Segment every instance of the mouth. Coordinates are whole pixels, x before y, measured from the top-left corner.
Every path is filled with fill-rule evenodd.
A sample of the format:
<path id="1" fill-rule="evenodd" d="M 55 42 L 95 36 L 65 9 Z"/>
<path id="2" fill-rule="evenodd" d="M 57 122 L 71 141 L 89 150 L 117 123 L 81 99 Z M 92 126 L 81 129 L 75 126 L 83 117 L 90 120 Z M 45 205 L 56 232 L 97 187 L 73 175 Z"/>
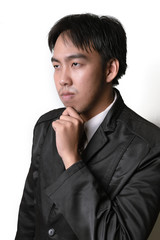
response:
<path id="1" fill-rule="evenodd" d="M 69 92 L 62 92 L 60 95 L 61 98 L 64 102 L 69 101 L 73 99 L 75 95 L 75 93 Z"/>

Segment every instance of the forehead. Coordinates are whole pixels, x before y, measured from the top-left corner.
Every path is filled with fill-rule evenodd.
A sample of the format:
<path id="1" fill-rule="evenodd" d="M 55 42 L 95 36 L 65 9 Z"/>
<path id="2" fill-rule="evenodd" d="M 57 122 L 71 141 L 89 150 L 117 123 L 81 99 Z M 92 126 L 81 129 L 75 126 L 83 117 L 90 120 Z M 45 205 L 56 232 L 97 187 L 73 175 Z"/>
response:
<path id="1" fill-rule="evenodd" d="M 99 53 L 92 48 L 84 49 L 81 48 L 74 45 L 70 38 L 65 34 L 60 34 L 56 41 L 53 51 L 53 56 L 56 58 L 67 57 L 71 55 L 75 55 L 76 56 L 78 55 L 87 59 L 96 58 L 100 58 L 100 57 Z"/>

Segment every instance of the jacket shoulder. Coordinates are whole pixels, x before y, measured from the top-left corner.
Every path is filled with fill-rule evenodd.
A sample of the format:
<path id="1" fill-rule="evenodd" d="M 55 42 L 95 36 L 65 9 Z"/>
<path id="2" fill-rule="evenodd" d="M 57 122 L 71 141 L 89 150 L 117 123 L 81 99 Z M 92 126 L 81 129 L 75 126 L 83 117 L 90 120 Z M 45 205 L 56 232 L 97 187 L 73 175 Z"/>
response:
<path id="1" fill-rule="evenodd" d="M 37 125 L 38 125 L 44 122 L 52 121 L 59 118 L 62 113 L 64 110 L 64 108 L 58 108 L 60 109 L 55 109 L 48 112 L 42 115 L 38 120 L 36 124 Z"/>
<path id="2" fill-rule="evenodd" d="M 124 123 L 130 131 L 134 132 L 134 134 L 138 136 L 144 140 L 153 144 L 160 142 L 160 128 L 154 124 L 142 117 L 135 112 L 131 109 L 126 106 L 123 110 L 123 112 L 120 118 L 120 120 L 124 122 Z"/>

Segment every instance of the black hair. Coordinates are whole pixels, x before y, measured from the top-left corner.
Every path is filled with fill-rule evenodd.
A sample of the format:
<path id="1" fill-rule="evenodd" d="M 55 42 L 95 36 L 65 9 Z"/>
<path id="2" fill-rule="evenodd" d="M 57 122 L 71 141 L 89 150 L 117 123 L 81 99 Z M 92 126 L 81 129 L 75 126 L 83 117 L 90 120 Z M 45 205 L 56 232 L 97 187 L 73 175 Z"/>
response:
<path id="1" fill-rule="evenodd" d="M 62 18 L 52 27 L 49 33 L 48 40 L 48 44 L 51 51 L 53 50 L 57 39 L 61 33 L 67 34 L 75 46 L 84 50 L 88 51 L 93 49 L 97 51 L 101 55 L 103 63 L 106 67 L 107 62 L 111 59 L 117 59 L 119 62 L 119 70 L 117 75 L 113 81 L 112 80 L 113 85 L 117 85 L 119 80 L 125 73 L 127 67 L 126 58 L 127 51 L 126 34 L 124 29 L 121 23 L 115 18 L 108 16 L 99 16 L 92 14 L 86 13 L 88 14 L 81 14 L 69 15 Z"/>

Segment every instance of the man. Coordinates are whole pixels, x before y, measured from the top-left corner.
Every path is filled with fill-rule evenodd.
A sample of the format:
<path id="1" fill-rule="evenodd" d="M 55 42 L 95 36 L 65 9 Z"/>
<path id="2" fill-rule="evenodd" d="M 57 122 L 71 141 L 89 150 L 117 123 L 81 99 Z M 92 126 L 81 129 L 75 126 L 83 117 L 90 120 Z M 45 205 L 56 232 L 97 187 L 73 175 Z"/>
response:
<path id="1" fill-rule="evenodd" d="M 33 148 L 31 166 L 27 178 L 20 207 L 16 240 L 43 240 L 47 239 L 84 240 L 145 240 L 149 235 L 159 213 L 160 205 L 160 134 L 159 128 L 140 117 L 125 105 L 119 92 L 114 87 L 126 70 L 126 34 L 119 21 L 110 17 L 100 17 L 89 14 L 67 16 L 61 19 L 54 25 L 49 34 L 49 46 L 53 54 L 52 59 L 55 84 L 59 95 L 66 108 L 52 111 L 42 116 L 38 121 L 34 130 Z"/>

